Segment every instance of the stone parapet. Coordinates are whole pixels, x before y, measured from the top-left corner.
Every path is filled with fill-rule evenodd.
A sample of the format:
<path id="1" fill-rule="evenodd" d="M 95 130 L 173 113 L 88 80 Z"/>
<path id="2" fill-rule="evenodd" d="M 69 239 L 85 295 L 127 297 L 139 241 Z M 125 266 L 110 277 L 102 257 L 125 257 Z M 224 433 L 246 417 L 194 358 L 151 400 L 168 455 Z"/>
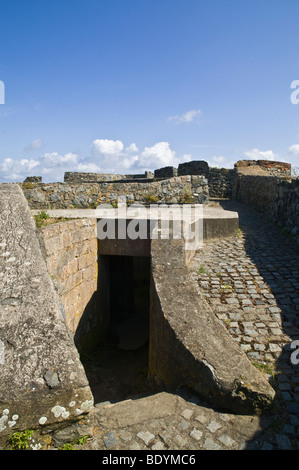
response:
<path id="1" fill-rule="evenodd" d="M 143 179 L 152 178 L 153 174 L 150 172 L 146 172 L 142 174 L 134 174 L 130 175 L 109 173 L 96 173 L 74 172 L 66 172 L 64 176 L 64 182 L 70 183 L 93 182 L 111 181 L 128 180 Z"/>
<path id="2" fill-rule="evenodd" d="M 21 187 L 28 202 L 30 207 L 34 209 L 56 209 L 79 208 L 95 208 L 101 204 L 111 204 L 116 208 L 118 196 L 125 196 L 128 204 L 137 203 L 206 203 L 209 199 L 208 181 L 204 176 L 198 175 L 188 175 L 184 176 L 171 178 L 159 181 L 147 182 L 100 182 L 75 184 L 63 183 L 32 183 L 34 182 L 21 183 Z"/>
<path id="3" fill-rule="evenodd" d="M 258 175 L 285 177 L 291 177 L 291 164 L 283 162 L 266 160 L 239 160 L 234 166 L 237 173 L 241 174 Z"/>

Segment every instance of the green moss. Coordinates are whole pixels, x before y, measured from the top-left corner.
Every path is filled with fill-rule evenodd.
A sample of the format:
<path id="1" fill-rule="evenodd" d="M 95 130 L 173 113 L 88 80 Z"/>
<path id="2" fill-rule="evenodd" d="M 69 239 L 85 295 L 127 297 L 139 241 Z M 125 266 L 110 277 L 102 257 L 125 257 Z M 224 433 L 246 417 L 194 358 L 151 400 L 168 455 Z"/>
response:
<path id="1" fill-rule="evenodd" d="M 23 189 L 27 190 L 29 189 L 33 189 L 35 187 L 33 183 L 31 182 L 27 182 L 22 184 L 23 188 Z"/>
<path id="2" fill-rule="evenodd" d="M 151 194 L 149 194 L 144 197 L 145 202 L 150 203 L 157 203 L 159 200 L 158 196 L 155 196 Z"/>
<path id="3" fill-rule="evenodd" d="M 73 450 L 77 450 L 77 447 L 74 446 L 82 446 L 86 444 L 87 440 L 90 436 L 89 435 L 85 435 L 78 438 L 78 439 L 73 442 L 69 442 L 64 444 L 60 447 L 60 450 L 64 450 L 68 451 Z"/>
<path id="4" fill-rule="evenodd" d="M 209 273 L 204 266 L 200 266 L 198 270 L 198 275 L 205 274 L 209 274 Z"/>
<path id="5" fill-rule="evenodd" d="M 49 219 L 50 218 L 49 214 L 45 211 L 42 210 L 33 216 L 35 221 L 36 226 L 37 228 L 41 228 L 44 224 L 45 220 Z"/>
<path id="6" fill-rule="evenodd" d="M 269 375 L 273 377 L 271 378 L 275 378 L 275 375 L 278 373 L 273 369 L 273 365 L 267 362 L 264 362 L 252 361 L 253 365 L 259 370 L 264 373 L 268 374 Z"/>
<path id="7" fill-rule="evenodd" d="M 34 431 L 29 429 L 22 432 L 16 432 L 11 435 L 8 440 L 8 444 L 9 443 L 11 447 L 9 448 L 12 450 L 27 450 L 29 446 L 29 441 L 32 436 Z"/>

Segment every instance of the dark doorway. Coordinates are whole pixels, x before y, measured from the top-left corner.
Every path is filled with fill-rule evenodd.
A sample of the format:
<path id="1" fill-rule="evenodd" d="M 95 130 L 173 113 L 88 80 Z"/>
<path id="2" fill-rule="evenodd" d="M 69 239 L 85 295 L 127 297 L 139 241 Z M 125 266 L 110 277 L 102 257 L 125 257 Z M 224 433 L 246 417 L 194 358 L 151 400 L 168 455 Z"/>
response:
<path id="1" fill-rule="evenodd" d="M 143 395 L 151 393 L 148 378 L 149 319 L 150 297 L 150 257 L 144 257 L 100 255 L 99 260 L 99 315 L 101 315 L 101 324 L 105 325 L 105 333 L 94 350 L 88 354 L 86 361 L 82 360 L 96 403 L 105 401 L 116 402 L 130 397 Z"/>

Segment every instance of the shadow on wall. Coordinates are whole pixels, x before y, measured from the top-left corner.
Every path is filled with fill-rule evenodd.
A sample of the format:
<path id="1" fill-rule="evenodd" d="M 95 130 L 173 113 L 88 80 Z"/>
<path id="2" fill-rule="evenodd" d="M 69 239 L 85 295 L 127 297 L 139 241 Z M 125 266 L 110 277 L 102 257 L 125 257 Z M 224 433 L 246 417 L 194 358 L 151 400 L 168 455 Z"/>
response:
<path id="1" fill-rule="evenodd" d="M 136 396 L 155 393 L 148 381 L 149 292 L 150 270 L 150 258 L 146 257 L 120 256 L 100 255 L 99 263 L 98 289 L 84 311 L 75 335 L 75 343 L 78 350 L 96 403 L 106 401 L 115 402 Z"/>
<path id="2" fill-rule="evenodd" d="M 240 226 L 244 236 L 244 244 L 247 256 L 252 260 L 264 281 L 268 286 L 273 297 L 272 304 L 265 304 L 267 315 L 273 323 L 271 325 L 267 324 L 269 334 L 268 343 L 269 352 L 277 358 L 274 363 L 269 362 L 270 367 L 274 365 L 275 371 L 274 388 L 276 389 L 280 406 L 277 412 L 277 424 L 276 445 L 281 448 L 292 449 L 297 449 L 296 434 L 299 423 L 299 364 L 292 363 L 295 351 L 291 346 L 292 342 L 299 339 L 299 245 L 293 240 L 285 235 L 278 227 L 266 220 L 263 216 L 244 204 L 233 201 L 220 201 L 221 205 L 224 209 L 238 211 Z M 279 327 L 281 332 L 286 338 L 279 337 Z M 259 436 L 255 436 L 252 440 L 257 440 Z M 299 352 L 295 357 L 299 358 Z M 266 321 L 261 318 L 261 322 Z"/>

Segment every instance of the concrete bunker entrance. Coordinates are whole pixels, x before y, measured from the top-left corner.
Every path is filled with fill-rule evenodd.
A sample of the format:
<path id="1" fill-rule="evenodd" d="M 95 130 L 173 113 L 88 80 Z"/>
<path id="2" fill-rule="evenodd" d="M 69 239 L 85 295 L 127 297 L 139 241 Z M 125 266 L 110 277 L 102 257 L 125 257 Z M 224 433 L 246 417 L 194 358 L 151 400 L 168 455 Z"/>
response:
<path id="1" fill-rule="evenodd" d="M 98 313 L 101 325 L 97 346 L 85 356 L 81 356 L 96 404 L 105 401 L 116 402 L 133 396 L 144 395 L 150 393 L 148 379 L 149 335 L 150 287 L 150 266 L 151 260 L 149 256 L 106 255 L 100 254 L 98 264 L 99 268 Z"/>

